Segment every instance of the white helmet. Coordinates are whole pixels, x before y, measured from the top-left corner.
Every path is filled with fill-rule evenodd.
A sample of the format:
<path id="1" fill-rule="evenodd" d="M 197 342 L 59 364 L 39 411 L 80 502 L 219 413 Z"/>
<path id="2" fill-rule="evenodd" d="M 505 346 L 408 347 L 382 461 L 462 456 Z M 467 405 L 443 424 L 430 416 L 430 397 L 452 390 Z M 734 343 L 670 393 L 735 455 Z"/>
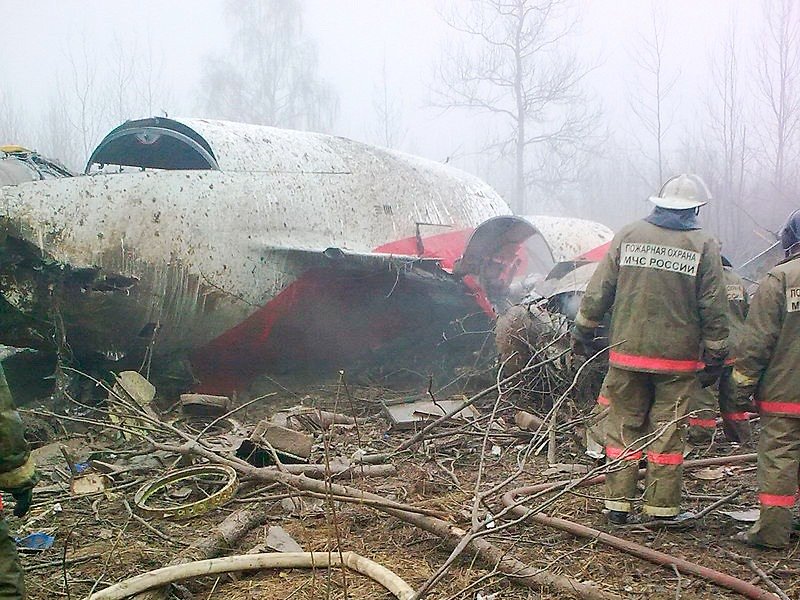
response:
<path id="1" fill-rule="evenodd" d="M 649 201 L 661 208 L 679 210 L 698 208 L 706 204 L 712 197 L 706 185 L 700 176 L 693 174 L 682 174 L 669 178 L 662 186 L 657 196 L 649 196 Z"/>

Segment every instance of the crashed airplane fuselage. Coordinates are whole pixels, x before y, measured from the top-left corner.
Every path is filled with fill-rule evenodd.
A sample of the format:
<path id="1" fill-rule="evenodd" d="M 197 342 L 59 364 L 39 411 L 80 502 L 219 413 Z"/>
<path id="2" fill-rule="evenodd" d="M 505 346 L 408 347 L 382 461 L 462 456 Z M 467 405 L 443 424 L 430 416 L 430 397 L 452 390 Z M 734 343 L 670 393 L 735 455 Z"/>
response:
<path id="1" fill-rule="evenodd" d="M 147 356 L 188 356 L 203 390 L 231 391 L 268 367 L 288 362 L 332 359 L 342 363 L 384 346 L 389 340 L 415 333 L 441 338 L 444 332 L 430 330 L 462 316 L 488 311 L 488 303 L 477 282 L 451 272 L 479 223 L 511 213 L 502 199 L 481 180 L 440 164 L 337 137 L 217 121 L 154 118 L 126 123 L 110 133 L 92 154 L 86 175 L 0 186 L 0 208 L 4 245 L 0 279 L 5 304 L 2 311 L 3 343 L 42 349 L 60 344 L 76 359 L 101 358 L 125 367 L 139 367 Z"/>

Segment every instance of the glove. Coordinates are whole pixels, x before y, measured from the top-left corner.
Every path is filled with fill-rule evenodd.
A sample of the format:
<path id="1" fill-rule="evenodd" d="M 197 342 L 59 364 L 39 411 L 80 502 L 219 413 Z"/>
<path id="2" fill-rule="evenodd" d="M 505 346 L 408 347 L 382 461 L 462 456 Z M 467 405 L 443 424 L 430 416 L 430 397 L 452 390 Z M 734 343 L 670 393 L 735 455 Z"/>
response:
<path id="1" fill-rule="evenodd" d="M 724 364 L 711 365 L 713 364 L 706 364 L 703 370 L 698 373 L 698 378 L 702 387 L 705 388 L 712 386 L 718 381 L 724 368 Z"/>
<path id="2" fill-rule="evenodd" d="M 19 467 L 10 471 L 0 474 L 0 489 L 12 494 L 16 502 L 15 508 L 13 512 L 14 516 L 22 516 L 27 513 L 30 508 L 32 501 L 32 491 L 39 480 L 39 476 L 36 470 L 34 460 L 29 457 L 27 461 Z"/>
<path id="3" fill-rule="evenodd" d="M 714 350 L 707 348 L 703 349 L 702 360 L 706 367 L 722 367 L 728 355 L 728 350 L 726 347 L 718 350 Z"/>
<path id="4" fill-rule="evenodd" d="M 23 517 L 29 510 L 32 504 L 33 494 L 33 487 L 23 489 L 15 490 L 11 492 L 16 503 L 13 512 L 14 516 L 19 517 Z"/>
<path id="5" fill-rule="evenodd" d="M 570 346 L 571 350 L 575 355 L 587 357 L 595 354 L 602 348 L 598 348 L 595 339 L 595 329 L 589 328 L 574 324 L 570 332 Z"/>

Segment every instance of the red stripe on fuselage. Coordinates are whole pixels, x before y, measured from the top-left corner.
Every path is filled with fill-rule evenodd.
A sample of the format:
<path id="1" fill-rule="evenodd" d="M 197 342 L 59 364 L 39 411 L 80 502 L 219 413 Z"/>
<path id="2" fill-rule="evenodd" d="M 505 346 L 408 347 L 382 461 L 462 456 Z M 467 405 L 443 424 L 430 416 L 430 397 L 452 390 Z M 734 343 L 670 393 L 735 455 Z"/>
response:
<path id="1" fill-rule="evenodd" d="M 433 304 L 434 300 L 424 294 L 406 293 L 394 289 L 395 277 L 388 272 L 353 275 L 327 268 L 308 270 L 240 324 L 223 333 L 191 356 L 192 368 L 202 383 L 198 391 L 210 393 L 228 393 L 245 388 L 254 378 L 279 362 L 289 363 L 293 361 L 311 363 L 322 358 L 334 356 L 344 361 L 365 355 L 415 327 L 424 327 L 425 303 Z M 462 255 L 472 230 L 466 229 L 423 238 L 424 258 L 439 258 L 444 269 L 452 270 L 455 260 Z M 464 298 L 471 298 L 483 312 L 494 318 L 494 311 L 483 290 L 471 276 L 463 279 Z M 417 238 L 408 238 L 375 248 L 376 253 L 416 255 Z M 415 302 L 419 302 L 419 314 L 415 314 Z"/>
<path id="2" fill-rule="evenodd" d="M 438 259 L 443 269 L 452 272 L 455 263 L 463 254 L 469 239 L 475 229 L 460 229 L 421 238 L 422 251 L 420 254 L 420 241 L 416 236 L 393 241 L 375 248 L 373 252 L 380 253 L 417 256 Z"/>

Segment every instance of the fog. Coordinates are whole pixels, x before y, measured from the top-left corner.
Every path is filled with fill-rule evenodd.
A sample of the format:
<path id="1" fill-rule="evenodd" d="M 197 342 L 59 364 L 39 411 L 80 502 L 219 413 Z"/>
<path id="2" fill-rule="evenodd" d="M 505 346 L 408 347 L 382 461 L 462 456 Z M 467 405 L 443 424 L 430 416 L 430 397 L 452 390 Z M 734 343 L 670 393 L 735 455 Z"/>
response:
<path id="1" fill-rule="evenodd" d="M 615 228 L 647 211 L 646 196 L 656 192 L 662 179 L 676 172 L 696 171 L 705 178 L 715 197 L 702 218 L 739 262 L 769 245 L 779 224 L 798 203 L 800 184 L 800 9 L 793 0 L 674 0 L 650 3 L 640 0 L 515 1 L 505 0 L 362 0 L 170 1 L 67 2 L 51 0 L 28 3 L 0 0 L 0 34 L 4 43 L 4 59 L 0 64 L 0 142 L 29 146 L 78 170 L 101 137 L 122 120 L 155 115 L 217 117 L 323 131 L 401 150 L 452 164 L 487 179 L 518 212 L 590 217 Z M 501 45 L 485 43 L 505 27 L 498 12 L 519 4 L 545 16 L 537 22 L 544 45 L 524 63 L 522 76 L 541 94 L 544 79 L 549 86 L 542 107 L 532 101 L 523 120 L 530 143 L 518 154 L 507 88 L 485 79 L 467 91 L 481 102 L 464 102 L 466 65 L 507 69 Z M 270 76 L 269 70 L 291 69 L 304 85 L 284 89 L 279 108 L 270 111 L 264 90 L 285 80 L 286 73 Z M 464 33 L 478 22 L 484 35 Z M 570 82 L 554 94 L 559 77 Z M 261 56 L 272 56 L 274 62 L 253 62 Z"/>

